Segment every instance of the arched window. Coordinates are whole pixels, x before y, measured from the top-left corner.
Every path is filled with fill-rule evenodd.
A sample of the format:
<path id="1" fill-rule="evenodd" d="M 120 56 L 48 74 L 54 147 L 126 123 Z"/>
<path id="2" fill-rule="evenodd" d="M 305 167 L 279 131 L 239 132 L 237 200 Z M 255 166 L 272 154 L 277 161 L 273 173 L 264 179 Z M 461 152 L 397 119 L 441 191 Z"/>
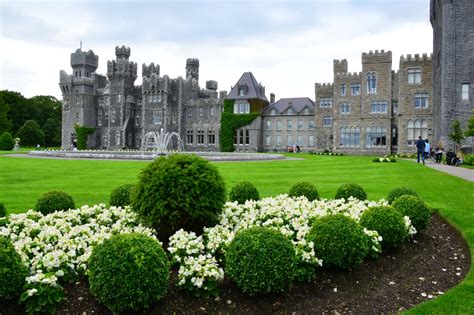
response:
<path id="1" fill-rule="evenodd" d="M 369 72 L 367 75 L 367 93 L 371 93 L 375 94 L 377 89 L 377 82 L 376 73 L 374 72 Z"/>

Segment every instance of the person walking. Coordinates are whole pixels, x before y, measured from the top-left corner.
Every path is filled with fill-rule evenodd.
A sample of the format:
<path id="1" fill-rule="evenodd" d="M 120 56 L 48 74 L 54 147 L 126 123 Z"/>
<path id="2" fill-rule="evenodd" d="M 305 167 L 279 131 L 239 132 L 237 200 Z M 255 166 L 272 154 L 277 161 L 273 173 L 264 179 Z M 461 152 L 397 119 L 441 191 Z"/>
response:
<path id="1" fill-rule="evenodd" d="M 421 136 L 419 136 L 417 142 L 416 140 L 417 156 L 417 163 L 420 163 L 420 156 L 424 164 L 424 151 L 425 143 L 422 139 Z"/>
<path id="2" fill-rule="evenodd" d="M 429 155 L 430 155 L 431 150 L 431 146 L 428 140 L 429 139 L 425 139 L 424 153 L 423 164 L 425 164 L 426 157 Z"/>
<path id="3" fill-rule="evenodd" d="M 443 152 L 443 146 L 441 141 L 439 141 L 435 149 L 436 161 L 436 163 L 440 164 L 442 160 Z"/>

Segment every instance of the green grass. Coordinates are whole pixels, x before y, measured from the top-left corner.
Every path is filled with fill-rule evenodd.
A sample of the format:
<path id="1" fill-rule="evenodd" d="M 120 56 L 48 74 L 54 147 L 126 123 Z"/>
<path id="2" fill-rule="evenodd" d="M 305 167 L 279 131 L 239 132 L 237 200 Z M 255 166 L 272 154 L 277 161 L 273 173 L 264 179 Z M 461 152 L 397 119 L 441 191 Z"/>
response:
<path id="1" fill-rule="evenodd" d="M 474 253 L 474 184 L 410 161 L 400 160 L 395 163 L 371 163 L 372 157 L 344 156 L 340 157 L 324 156 L 314 156 L 299 154 L 305 160 L 261 162 L 227 162 L 215 163 L 225 180 L 228 190 L 237 182 L 245 180 L 251 181 L 259 190 L 261 196 L 270 196 L 288 192 L 291 185 L 298 181 L 309 181 L 314 183 L 323 198 L 333 198 L 339 186 L 344 183 L 358 183 L 366 190 L 369 199 L 373 200 L 386 197 L 391 189 L 400 186 L 408 186 L 414 188 L 430 207 L 439 209 L 441 214 L 460 230 L 470 246 L 472 257 Z M 124 183 L 135 182 L 140 172 L 149 162 L 121 161 L 64 160 L 18 158 L 0 155 L 0 202 L 4 203 L 8 212 L 22 212 L 34 206 L 37 198 L 44 192 L 55 189 L 66 191 L 72 195 L 77 205 L 104 203 L 108 202 L 110 192 L 114 187 Z M 421 314 L 474 314 L 474 274 L 472 267 L 468 277 L 459 285 L 442 296 L 411 309 L 408 313 Z"/>

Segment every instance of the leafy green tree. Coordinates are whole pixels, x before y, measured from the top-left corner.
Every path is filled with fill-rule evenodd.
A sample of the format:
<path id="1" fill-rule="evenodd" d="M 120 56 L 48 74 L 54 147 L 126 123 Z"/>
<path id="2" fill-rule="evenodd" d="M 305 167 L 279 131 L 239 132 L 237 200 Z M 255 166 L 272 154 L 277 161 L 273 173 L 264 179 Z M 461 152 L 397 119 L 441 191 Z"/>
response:
<path id="1" fill-rule="evenodd" d="M 448 135 L 449 139 L 453 141 L 457 146 L 458 147 L 460 146 L 461 142 L 464 138 L 464 134 L 462 130 L 460 122 L 457 120 L 456 119 L 453 123 L 451 128 L 452 132 Z M 456 145 L 455 147 L 455 152 L 456 150 Z"/>
<path id="2" fill-rule="evenodd" d="M 27 146 L 36 146 L 37 144 L 44 145 L 44 134 L 38 124 L 35 120 L 27 120 L 19 130 L 17 135 L 21 140 L 22 145 Z"/>
<path id="3" fill-rule="evenodd" d="M 471 115 L 471 116 L 468 122 L 467 131 L 465 132 L 465 136 L 470 137 L 474 137 L 474 115 Z"/>
<path id="4" fill-rule="evenodd" d="M 0 137 L 0 150 L 12 150 L 14 146 L 14 141 L 12 135 L 8 132 L 4 132 Z"/>
<path id="5" fill-rule="evenodd" d="M 7 132 L 11 132 L 12 124 L 9 118 L 8 119 L 9 106 L 6 104 L 0 99 L 0 133 Z"/>
<path id="6" fill-rule="evenodd" d="M 43 129 L 45 140 L 45 145 L 50 147 L 55 146 L 59 146 L 61 142 L 61 123 L 56 120 L 53 118 L 48 118 L 43 126 L 42 131 Z"/>

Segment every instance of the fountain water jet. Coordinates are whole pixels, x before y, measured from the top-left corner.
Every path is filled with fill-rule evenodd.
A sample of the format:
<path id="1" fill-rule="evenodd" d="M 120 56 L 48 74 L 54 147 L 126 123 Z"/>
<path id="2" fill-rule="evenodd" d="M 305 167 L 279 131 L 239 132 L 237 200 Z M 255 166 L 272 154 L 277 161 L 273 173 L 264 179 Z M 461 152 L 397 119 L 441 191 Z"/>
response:
<path id="1" fill-rule="evenodd" d="M 184 145 L 181 138 L 179 134 L 175 132 L 165 132 L 162 127 L 159 132 L 151 131 L 146 133 L 144 139 L 142 147 L 143 150 L 150 150 L 158 153 L 159 154 L 167 154 L 171 152 L 180 152 L 184 151 Z M 177 139 L 174 143 L 173 139 Z"/>

